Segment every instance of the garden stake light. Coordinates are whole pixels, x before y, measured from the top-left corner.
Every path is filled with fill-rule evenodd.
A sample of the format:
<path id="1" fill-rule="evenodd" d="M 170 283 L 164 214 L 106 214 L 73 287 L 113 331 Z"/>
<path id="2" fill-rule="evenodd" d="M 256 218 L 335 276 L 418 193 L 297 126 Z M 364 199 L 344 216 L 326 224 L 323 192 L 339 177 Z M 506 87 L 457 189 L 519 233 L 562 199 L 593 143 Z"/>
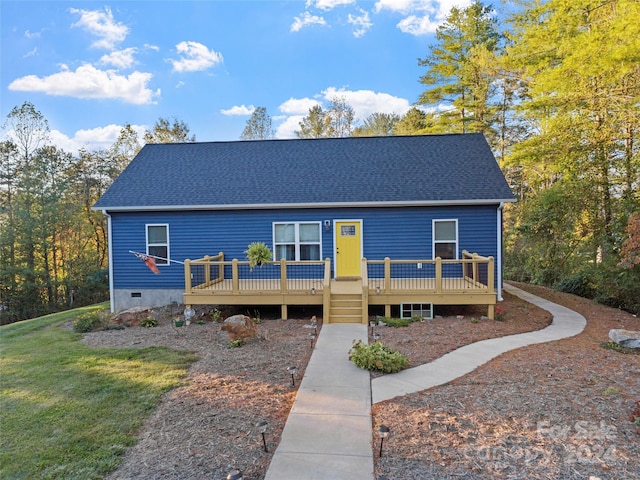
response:
<path id="1" fill-rule="evenodd" d="M 390 431 L 389 427 L 388 427 L 383 424 L 381 424 L 378 429 L 378 433 L 381 440 L 380 443 L 379 457 L 382 457 L 382 452 L 384 439 L 389 435 Z"/>
<path id="2" fill-rule="evenodd" d="M 291 375 L 292 388 L 293 387 L 295 387 L 295 373 L 297 369 L 297 367 L 295 366 L 288 366 L 287 369 L 287 371 L 289 371 Z"/>
<path id="3" fill-rule="evenodd" d="M 314 339 L 315 341 L 316 334 L 312 332 L 312 333 L 309 334 L 310 340 L 310 345 L 311 349 L 313 349 Z"/>
<path id="4" fill-rule="evenodd" d="M 268 453 L 265 437 L 265 433 L 267 429 L 268 423 L 264 420 L 256 424 L 256 426 L 258 430 L 262 437 L 264 451 Z"/>
<path id="5" fill-rule="evenodd" d="M 227 480 L 243 480 L 243 476 L 242 472 L 238 469 L 234 469 L 229 472 L 229 473 L 227 477 Z"/>
<path id="6" fill-rule="evenodd" d="M 378 341 L 381 337 L 382 336 L 378 333 L 377 332 L 373 333 L 373 335 L 374 341 Z"/>
<path id="7" fill-rule="evenodd" d="M 375 321 L 371 321 L 369 322 L 370 330 L 370 335 L 373 336 L 375 323 L 376 323 Z"/>

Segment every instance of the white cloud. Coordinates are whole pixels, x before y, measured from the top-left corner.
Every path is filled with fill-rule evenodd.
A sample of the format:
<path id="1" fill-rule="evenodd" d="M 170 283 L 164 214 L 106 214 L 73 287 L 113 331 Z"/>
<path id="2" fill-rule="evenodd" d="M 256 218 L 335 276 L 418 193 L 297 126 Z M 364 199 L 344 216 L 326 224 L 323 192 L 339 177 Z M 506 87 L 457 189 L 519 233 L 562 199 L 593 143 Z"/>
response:
<path id="1" fill-rule="evenodd" d="M 306 115 L 312 107 L 313 107 L 322 103 L 317 100 L 311 99 L 310 98 L 294 99 L 292 96 L 290 99 L 284 102 L 279 106 L 279 110 L 283 113 L 291 115 L 296 114 L 301 114 Z"/>
<path id="2" fill-rule="evenodd" d="M 460 8 L 465 8 L 471 4 L 471 0 L 378 0 L 375 5 L 374 12 L 378 13 L 384 10 L 389 10 L 393 12 L 397 12 L 405 16 L 396 26 L 403 32 L 414 35 L 423 35 L 435 32 L 438 26 L 443 22 L 454 6 Z"/>
<path id="3" fill-rule="evenodd" d="M 32 39 L 35 38 L 40 38 L 41 36 L 41 32 L 31 32 L 28 30 L 26 30 L 24 34 L 26 38 Z"/>
<path id="4" fill-rule="evenodd" d="M 95 36 L 100 38 L 91 45 L 98 48 L 110 49 L 124 40 L 129 32 L 129 28 L 120 22 L 115 22 L 113 15 L 109 7 L 105 7 L 104 11 L 95 10 L 91 11 L 72 8 L 70 12 L 81 16 L 80 20 L 72 25 L 72 27 L 79 27 Z"/>
<path id="5" fill-rule="evenodd" d="M 23 54 L 23 58 L 26 58 L 37 55 L 38 49 L 37 51 L 37 47 L 34 47 L 31 51 L 27 52 L 24 56 Z"/>
<path id="6" fill-rule="evenodd" d="M 84 129 L 76 131 L 73 137 L 69 137 L 63 133 L 57 130 L 51 130 L 50 135 L 50 139 L 53 144 L 64 150 L 73 154 L 77 154 L 81 148 L 90 151 L 96 151 L 110 148 L 118 138 L 123 127 L 118 125 L 111 124 L 103 127 L 98 127 L 91 129 Z M 141 140 L 148 127 L 142 125 L 131 125 L 132 129 L 137 133 Z"/>
<path id="7" fill-rule="evenodd" d="M 300 123 L 303 119 L 305 115 L 293 115 L 286 118 L 286 120 L 277 127 L 276 130 L 275 136 L 280 139 L 297 138 L 295 131 L 300 130 Z"/>
<path id="8" fill-rule="evenodd" d="M 355 3 L 355 0 L 317 0 L 313 1 L 307 1 L 307 7 L 312 6 L 312 5 L 319 9 L 327 11 L 331 10 L 336 7 L 343 5 L 347 5 Z"/>
<path id="9" fill-rule="evenodd" d="M 234 106 L 229 109 L 225 109 L 221 110 L 221 114 L 229 116 L 246 116 L 250 115 L 254 112 L 255 108 L 252 104 L 248 107 L 244 105 L 238 106 Z"/>
<path id="10" fill-rule="evenodd" d="M 82 65 L 72 72 L 63 66 L 63 71 L 41 78 L 35 75 L 30 75 L 16 79 L 8 86 L 9 90 L 15 91 L 42 92 L 48 95 L 65 96 L 88 99 L 115 99 L 134 104 L 147 104 L 154 103 L 154 97 L 161 95 L 159 89 L 155 92 L 146 87 L 152 77 L 151 73 L 140 72 L 136 71 L 127 76 L 119 75 L 114 70 L 100 70 L 91 65 Z"/>
<path id="11" fill-rule="evenodd" d="M 354 25 L 354 37 L 358 38 L 364 35 L 373 25 L 370 20 L 368 12 L 360 9 L 360 15 L 348 14 L 348 23 Z"/>
<path id="12" fill-rule="evenodd" d="M 105 65 L 111 65 L 120 69 L 128 68 L 137 63 L 134 58 L 134 56 L 137 52 L 137 48 L 129 48 L 122 50 L 118 51 L 114 51 L 101 57 L 100 62 Z"/>
<path id="13" fill-rule="evenodd" d="M 356 120 L 362 120 L 371 114 L 376 112 L 383 113 L 393 113 L 402 115 L 408 111 L 411 107 L 408 100 L 385 93 L 377 92 L 370 90 L 362 90 L 352 91 L 341 88 L 329 87 L 321 93 L 328 102 L 333 98 L 343 98 L 354 110 Z"/>
<path id="14" fill-rule="evenodd" d="M 294 17 L 294 21 L 290 28 L 290 32 L 298 32 L 304 27 L 315 25 L 327 26 L 327 22 L 325 21 L 323 17 L 312 15 L 308 12 L 304 12 L 300 17 Z"/>
<path id="15" fill-rule="evenodd" d="M 179 72 L 184 72 L 203 71 L 223 61 L 222 54 L 209 49 L 204 45 L 200 43 L 192 41 L 183 41 L 176 45 L 177 52 L 182 55 L 179 60 L 169 59 L 173 65 L 173 70 Z"/>

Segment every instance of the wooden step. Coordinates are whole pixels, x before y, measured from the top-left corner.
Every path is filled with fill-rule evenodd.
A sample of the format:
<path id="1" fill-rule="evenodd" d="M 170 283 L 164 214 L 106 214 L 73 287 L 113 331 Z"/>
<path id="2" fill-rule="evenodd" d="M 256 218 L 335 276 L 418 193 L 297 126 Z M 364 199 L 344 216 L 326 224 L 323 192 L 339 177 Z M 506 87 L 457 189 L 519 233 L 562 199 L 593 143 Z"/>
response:
<path id="1" fill-rule="evenodd" d="M 355 294 L 342 294 L 332 293 L 330 301 L 330 323 L 361 323 L 362 319 L 362 299 L 361 295 Z"/>

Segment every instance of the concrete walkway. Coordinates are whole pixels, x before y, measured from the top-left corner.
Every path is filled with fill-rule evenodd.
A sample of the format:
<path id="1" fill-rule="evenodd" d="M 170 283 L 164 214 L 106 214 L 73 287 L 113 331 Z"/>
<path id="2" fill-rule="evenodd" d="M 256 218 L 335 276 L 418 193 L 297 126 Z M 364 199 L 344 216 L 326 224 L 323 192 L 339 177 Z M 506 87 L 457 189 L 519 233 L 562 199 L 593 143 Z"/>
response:
<path id="1" fill-rule="evenodd" d="M 510 350 L 534 344 L 557 340 L 574 336 L 582 332 L 587 323 L 583 316 L 567 308 L 548 301 L 505 283 L 505 291 L 550 312 L 553 316 L 553 321 L 549 326 L 541 330 L 480 341 L 460 348 L 445 355 L 430 363 L 402 371 L 396 374 L 379 377 L 372 380 L 372 403 L 378 403 L 402 395 L 424 390 L 447 383 L 472 371 L 492 359 Z"/>
<path id="2" fill-rule="evenodd" d="M 367 343 L 367 326 L 356 324 L 332 324 L 323 326 L 277 448 L 264 480 L 373 480 L 373 461 L 371 404 L 447 383 L 474 370 L 479 366 L 507 351 L 529 345 L 567 338 L 579 334 L 586 325 L 586 320 L 576 312 L 533 295 L 507 284 L 506 291 L 550 312 L 554 316 L 552 324 L 542 330 L 482 341 L 459 348 L 428 364 L 370 380 L 369 372 L 361 369 L 348 360 L 348 353 L 353 341 L 359 339 Z"/>
<path id="3" fill-rule="evenodd" d="M 354 339 L 367 342 L 367 326 L 359 324 L 330 324 L 323 325 L 292 408 L 284 428 L 279 446 L 275 452 L 264 480 L 372 480 L 373 474 L 371 404 L 371 388 L 369 372 L 355 366 L 347 357 Z"/>

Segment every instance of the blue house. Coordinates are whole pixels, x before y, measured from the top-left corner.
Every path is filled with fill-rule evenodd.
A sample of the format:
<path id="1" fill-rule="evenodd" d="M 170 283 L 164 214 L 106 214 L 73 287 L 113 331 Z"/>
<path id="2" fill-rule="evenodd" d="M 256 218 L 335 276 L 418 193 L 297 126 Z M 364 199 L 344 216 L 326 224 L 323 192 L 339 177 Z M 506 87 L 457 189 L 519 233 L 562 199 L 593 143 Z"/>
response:
<path id="1" fill-rule="evenodd" d="M 111 306 L 114 312 L 134 306 L 158 306 L 172 303 L 226 305 L 281 305 L 284 319 L 289 305 L 322 305 L 325 322 L 366 322 L 370 308 L 380 306 L 386 314 L 430 316 L 434 305 L 486 304 L 491 318 L 502 288 L 502 211 L 504 203 L 515 200 L 484 137 L 480 134 L 452 134 L 444 135 L 218 142 L 146 145 L 93 207 L 102 211 L 108 220 Z M 251 269 L 244 252 L 252 242 L 263 242 L 273 251 L 273 260 Z M 131 251 L 153 255 L 160 274 L 153 274 Z"/>

